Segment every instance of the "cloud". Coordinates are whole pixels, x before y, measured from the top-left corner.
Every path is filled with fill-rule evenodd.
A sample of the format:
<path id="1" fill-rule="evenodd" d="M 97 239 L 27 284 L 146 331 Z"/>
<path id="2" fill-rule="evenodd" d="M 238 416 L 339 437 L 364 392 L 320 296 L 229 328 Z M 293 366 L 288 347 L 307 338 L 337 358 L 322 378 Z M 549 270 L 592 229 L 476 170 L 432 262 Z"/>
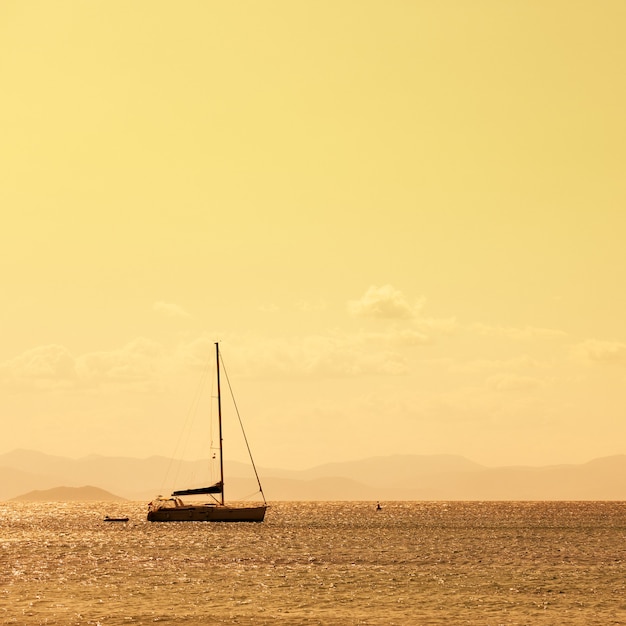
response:
<path id="1" fill-rule="evenodd" d="M 349 303 L 350 312 L 358 316 L 379 318 L 388 322 L 382 327 L 343 332 L 338 330 L 303 336 L 264 337 L 250 334 L 243 335 L 206 334 L 193 338 L 188 337 L 178 345 L 176 355 L 181 366 L 196 369 L 205 368 L 212 358 L 215 338 L 219 336 L 229 361 L 241 376 L 252 378 L 309 377 L 353 377 L 371 375 L 403 375 L 410 371 L 415 347 L 431 344 L 436 334 L 449 334 L 458 327 L 455 318 L 441 319 L 419 317 L 421 302 L 411 305 L 401 292 L 388 285 L 381 287 L 370 287 L 360 300 Z M 325 303 L 300 302 L 299 309 L 306 312 L 326 307 Z"/>
<path id="2" fill-rule="evenodd" d="M 40 346 L 29 350 L 15 358 L 0 364 L 0 383 L 7 387 L 22 389 L 81 389 L 113 384 L 132 385 L 136 387 L 138 383 L 154 382 L 162 367 L 163 350 L 159 344 L 148 339 L 138 338 L 119 349 L 109 351 L 93 352 L 74 357 L 65 346 L 55 345 Z"/>
<path id="3" fill-rule="evenodd" d="M 577 357 L 594 362 L 603 363 L 626 365 L 626 344 L 618 342 L 603 341 L 597 340 L 587 340 L 573 347 L 573 354 Z"/>
<path id="4" fill-rule="evenodd" d="M 183 309 L 183 308 L 176 304 L 159 301 L 154 303 L 153 308 L 154 311 L 162 314 L 167 317 L 176 318 L 189 318 L 192 316 Z"/>
<path id="5" fill-rule="evenodd" d="M 417 333 L 404 332 L 343 334 L 338 332 L 300 337 L 271 338 L 255 336 L 223 337 L 224 355 L 230 369 L 245 377 L 260 378 L 286 377 L 349 377 L 373 374 L 394 375 L 406 373 L 409 364 L 402 348 L 418 343 L 424 343 L 425 339 Z M 206 367 L 214 352 L 213 341 L 207 334 L 180 345 L 178 351 L 179 358 L 187 367 L 198 368 Z"/>
<path id="6" fill-rule="evenodd" d="M 42 346 L 28 351 L 10 361 L 0 364 L 0 385 L 36 389 L 65 388 L 79 390 L 111 389 L 116 387 L 143 391 L 163 387 L 166 376 L 171 379 L 192 369 L 203 369 L 212 364 L 215 338 L 219 338 L 226 350 L 226 358 L 238 375 L 250 378 L 337 378 L 376 375 L 393 376 L 408 374 L 414 365 L 415 348 L 432 343 L 431 328 L 446 331 L 454 325 L 450 320 L 424 320 L 422 325 L 412 320 L 408 326 L 395 323 L 375 331 L 359 330 L 355 332 L 331 331 L 312 335 L 273 337 L 210 332 L 196 337 L 187 335 L 174 349 L 165 349 L 160 343 L 142 336 L 121 347 L 73 356 L 64 346 Z"/>
<path id="7" fill-rule="evenodd" d="M 385 285 L 380 287 L 374 286 L 370 286 L 363 296 L 359 299 L 348 303 L 348 309 L 353 316 L 382 319 L 411 319 L 417 316 L 422 307 L 423 301 L 419 301 L 414 304 L 409 303 L 402 292 L 389 285 Z"/>
<path id="8" fill-rule="evenodd" d="M 176 355 L 183 366 L 195 369 L 200 368 L 206 368 L 208 364 L 212 361 L 215 349 L 214 346 L 215 341 L 207 333 L 197 337 L 182 341 L 177 348 Z"/>
<path id="9" fill-rule="evenodd" d="M 18 387 L 31 386 L 38 388 L 50 388 L 66 386 L 77 379 L 77 375 L 74 358 L 66 347 L 58 345 L 45 345 L 28 350 L 13 359 L 0 364 L 0 380 L 5 384 Z"/>
<path id="10" fill-rule="evenodd" d="M 144 381 L 153 378 L 158 369 L 158 363 L 163 355 L 163 351 L 159 343 L 143 338 L 137 338 L 120 349 L 106 352 L 94 352 L 83 355 L 77 359 L 76 368 L 82 380 L 97 382 L 107 382 L 111 381 L 126 382 Z"/>
<path id="11" fill-rule="evenodd" d="M 527 326 L 523 328 L 492 326 L 481 324 L 474 324 L 470 328 L 481 335 L 494 336 L 502 336 L 517 340 L 527 340 L 531 339 L 544 338 L 548 339 L 567 336 L 565 332 L 558 330 Z"/>

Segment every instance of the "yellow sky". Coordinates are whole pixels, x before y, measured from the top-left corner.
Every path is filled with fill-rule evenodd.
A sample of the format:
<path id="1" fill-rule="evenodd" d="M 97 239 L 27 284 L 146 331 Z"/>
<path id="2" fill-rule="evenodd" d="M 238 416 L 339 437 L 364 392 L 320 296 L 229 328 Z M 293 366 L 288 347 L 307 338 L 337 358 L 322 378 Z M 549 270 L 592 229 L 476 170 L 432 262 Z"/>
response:
<path id="1" fill-rule="evenodd" d="M 626 4 L 616 1 L 275 2 L 7 1 L 0 4 L 0 242 L 1 274 L 0 413 L 6 426 L 0 452 L 26 446 L 57 454 L 169 454 L 199 375 L 190 365 L 220 339 L 260 464 L 291 467 L 390 453 L 458 453 L 485 464 L 578 462 L 606 454 L 626 453 L 626 331 L 625 252 L 626 214 Z"/>

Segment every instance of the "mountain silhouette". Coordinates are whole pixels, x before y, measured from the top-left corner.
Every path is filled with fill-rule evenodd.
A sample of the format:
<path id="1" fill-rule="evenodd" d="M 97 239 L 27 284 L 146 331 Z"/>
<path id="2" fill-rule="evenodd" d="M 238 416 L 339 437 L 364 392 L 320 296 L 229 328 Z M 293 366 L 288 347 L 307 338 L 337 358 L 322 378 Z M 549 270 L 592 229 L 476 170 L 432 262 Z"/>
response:
<path id="1" fill-rule="evenodd" d="M 601 458 L 577 465 L 487 467 L 455 455 L 396 455 L 375 457 L 354 461 L 323 464 L 306 470 L 288 470 L 276 468 L 258 468 L 267 500 L 569 500 L 626 500 L 626 454 Z M 207 461 L 177 461 L 156 455 L 145 459 L 91 455 L 76 460 L 29 450 L 15 450 L 0 456 L 0 500 L 8 500 L 36 490 L 46 490 L 61 486 L 78 487 L 88 484 L 130 500 L 150 500 L 157 494 L 169 494 L 172 490 L 208 484 L 209 465 Z M 259 489 L 248 465 L 226 460 L 226 488 L 229 500 L 245 499 Z"/>
<path id="2" fill-rule="evenodd" d="M 103 502 L 119 502 L 125 500 L 100 488 L 91 486 L 75 487 L 67 487 L 63 486 L 45 490 L 35 490 L 14 498 L 15 501 L 46 502 L 94 501 Z"/>

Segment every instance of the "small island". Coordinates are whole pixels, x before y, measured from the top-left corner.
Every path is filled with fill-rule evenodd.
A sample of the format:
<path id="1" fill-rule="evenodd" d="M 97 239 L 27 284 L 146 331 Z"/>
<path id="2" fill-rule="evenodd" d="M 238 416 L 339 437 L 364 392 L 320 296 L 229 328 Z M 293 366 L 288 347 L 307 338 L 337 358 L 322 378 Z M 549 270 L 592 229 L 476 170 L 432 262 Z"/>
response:
<path id="1" fill-rule="evenodd" d="M 33 502 L 79 502 L 83 501 L 96 502 L 123 502 L 127 499 L 115 495 L 107 491 L 94 486 L 72 487 L 62 486 L 45 490 L 35 490 L 13 498 L 12 501 Z"/>

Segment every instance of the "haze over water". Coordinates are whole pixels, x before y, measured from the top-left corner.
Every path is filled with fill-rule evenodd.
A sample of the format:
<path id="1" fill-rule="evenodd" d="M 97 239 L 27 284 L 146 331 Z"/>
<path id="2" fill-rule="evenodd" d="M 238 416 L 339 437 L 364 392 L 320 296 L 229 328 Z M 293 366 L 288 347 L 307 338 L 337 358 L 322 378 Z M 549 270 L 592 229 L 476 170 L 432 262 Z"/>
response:
<path id="1" fill-rule="evenodd" d="M 385 503 L 378 513 L 372 502 L 343 503 L 277 503 L 270 508 L 264 524 L 154 524 L 146 522 L 143 503 L 0 504 L 0 624 L 40 625 L 203 624 L 373 624 L 601 625 L 626 623 L 626 505 L 620 502 L 498 503 Z M 128 524 L 104 524 L 104 514 L 131 516 Z"/>

